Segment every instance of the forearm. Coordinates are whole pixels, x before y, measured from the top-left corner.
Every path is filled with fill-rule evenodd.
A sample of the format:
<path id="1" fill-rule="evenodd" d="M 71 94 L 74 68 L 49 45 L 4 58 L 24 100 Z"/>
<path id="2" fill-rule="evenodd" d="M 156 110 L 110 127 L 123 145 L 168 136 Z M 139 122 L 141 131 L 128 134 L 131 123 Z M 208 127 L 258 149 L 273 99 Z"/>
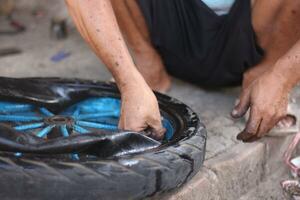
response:
<path id="1" fill-rule="evenodd" d="M 92 0 L 88 1 L 82 0 L 66 0 L 70 13 L 79 31 L 84 39 L 91 47 L 98 57 L 102 60 L 114 77 L 121 92 L 129 85 L 145 85 L 145 82 L 135 67 L 119 29 L 110 1 L 111 0 Z"/>
<path id="2" fill-rule="evenodd" d="M 289 89 L 290 88 L 294 87 L 300 80 L 300 39 L 285 55 L 280 58 L 274 66 L 272 70 L 274 72 L 283 78 L 286 79 L 286 85 Z"/>

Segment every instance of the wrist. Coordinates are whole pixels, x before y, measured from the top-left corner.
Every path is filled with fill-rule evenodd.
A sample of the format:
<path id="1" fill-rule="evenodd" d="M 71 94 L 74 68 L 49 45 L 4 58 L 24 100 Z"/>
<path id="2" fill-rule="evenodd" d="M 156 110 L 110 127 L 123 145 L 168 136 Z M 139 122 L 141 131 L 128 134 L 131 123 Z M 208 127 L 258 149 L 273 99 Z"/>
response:
<path id="1" fill-rule="evenodd" d="M 300 79 L 299 68 L 298 63 L 295 62 L 289 59 L 283 58 L 281 59 L 280 59 L 275 63 L 271 69 L 271 73 L 278 78 L 278 79 L 286 88 L 291 89 L 298 83 Z"/>
<path id="2" fill-rule="evenodd" d="M 117 81 L 117 84 L 119 89 L 121 93 L 121 95 L 134 92 L 138 90 L 151 90 L 144 79 L 140 73 L 136 70 L 137 71 L 133 73 L 128 76 L 122 76 L 121 80 Z"/>

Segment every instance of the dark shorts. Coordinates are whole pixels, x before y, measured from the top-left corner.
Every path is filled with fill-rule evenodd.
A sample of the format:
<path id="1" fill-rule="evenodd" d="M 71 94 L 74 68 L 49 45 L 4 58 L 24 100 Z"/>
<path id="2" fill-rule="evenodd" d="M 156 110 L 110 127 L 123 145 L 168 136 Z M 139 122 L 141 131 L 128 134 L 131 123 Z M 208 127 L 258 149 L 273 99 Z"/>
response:
<path id="1" fill-rule="evenodd" d="M 242 80 L 243 74 L 248 68 L 253 66 L 259 62 L 262 57 L 263 53 L 262 49 L 258 46 L 255 39 L 255 34 L 251 22 L 251 5 L 250 0 L 237 0 L 232 7 L 229 14 L 222 16 L 217 15 L 200 0 L 138 0 L 139 5 L 145 17 L 150 33 L 153 45 L 157 49 L 161 56 L 169 73 L 175 77 L 200 85 L 208 86 L 235 85 L 240 84 Z"/>

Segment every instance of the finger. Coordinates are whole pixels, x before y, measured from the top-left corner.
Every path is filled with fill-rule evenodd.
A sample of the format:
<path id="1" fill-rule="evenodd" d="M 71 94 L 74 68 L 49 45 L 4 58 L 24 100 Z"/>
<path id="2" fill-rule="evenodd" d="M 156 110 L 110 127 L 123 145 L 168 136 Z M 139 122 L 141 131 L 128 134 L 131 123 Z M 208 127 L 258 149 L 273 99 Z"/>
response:
<path id="1" fill-rule="evenodd" d="M 251 110 L 250 115 L 245 128 L 242 132 L 238 134 L 237 139 L 240 140 L 247 140 L 256 135 L 259 129 L 260 124 L 261 122 L 261 118 L 259 114 L 256 110 L 255 108 L 251 108 Z"/>
<path id="2" fill-rule="evenodd" d="M 260 137 L 259 137 L 255 135 L 251 137 L 246 140 L 243 140 L 244 143 L 251 143 L 256 141 L 262 138 Z"/>
<path id="3" fill-rule="evenodd" d="M 288 128 L 294 126 L 296 123 L 296 117 L 292 115 L 288 114 L 289 115 L 285 115 L 285 117 L 281 118 L 279 123 L 283 124 L 282 125 L 282 128 Z"/>
<path id="4" fill-rule="evenodd" d="M 250 94 L 249 90 L 243 90 L 241 96 L 240 96 L 238 104 L 236 105 L 231 113 L 231 116 L 234 118 L 239 118 L 243 116 L 247 111 L 250 105 Z"/>
<path id="5" fill-rule="evenodd" d="M 264 117 L 261 123 L 259 128 L 257 136 L 261 138 L 262 137 L 270 131 L 276 124 L 279 120 L 278 118 L 272 117 Z"/>
<path id="6" fill-rule="evenodd" d="M 120 130 L 125 130 L 129 131 L 140 132 L 146 129 L 148 126 L 145 122 L 141 121 L 137 121 L 127 120 L 127 119 L 125 116 L 124 118 L 122 114 L 121 115 L 119 122 L 118 127 Z"/>
<path id="7" fill-rule="evenodd" d="M 124 129 L 124 121 L 122 115 L 121 115 L 119 119 L 118 128 L 118 129 L 122 130 L 120 129 Z"/>
<path id="8" fill-rule="evenodd" d="M 156 119 L 154 119 L 150 121 L 149 120 L 148 124 L 150 128 L 151 128 L 153 133 L 153 137 L 156 139 L 162 139 L 166 130 L 162 125 L 161 121 Z"/>
<path id="9" fill-rule="evenodd" d="M 260 139 L 265 135 L 276 125 L 279 120 L 280 122 L 280 118 L 276 117 L 264 117 L 261 121 L 261 122 L 258 129 L 257 134 L 252 137 L 247 139 L 248 140 L 244 140 L 244 142 L 252 142 L 256 141 Z"/>
<path id="10" fill-rule="evenodd" d="M 287 119 L 283 119 L 283 126 L 284 128 L 288 128 L 294 125 L 294 122 Z"/>
<path id="11" fill-rule="evenodd" d="M 275 125 L 279 128 L 284 128 L 285 125 L 284 125 L 282 121 L 280 121 Z"/>

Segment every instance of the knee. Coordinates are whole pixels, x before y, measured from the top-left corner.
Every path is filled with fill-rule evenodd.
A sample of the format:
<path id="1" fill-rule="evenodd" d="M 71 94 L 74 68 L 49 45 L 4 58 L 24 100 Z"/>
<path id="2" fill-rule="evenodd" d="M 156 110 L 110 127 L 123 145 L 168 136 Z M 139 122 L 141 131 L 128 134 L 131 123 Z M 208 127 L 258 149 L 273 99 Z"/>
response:
<path id="1" fill-rule="evenodd" d="M 290 8 L 295 12 L 297 11 L 300 12 L 300 0 L 284 0 L 285 7 L 286 6 Z"/>
<path id="2" fill-rule="evenodd" d="M 289 0 L 296 8 L 297 6 L 297 9 L 300 9 L 300 0 Z"/>

